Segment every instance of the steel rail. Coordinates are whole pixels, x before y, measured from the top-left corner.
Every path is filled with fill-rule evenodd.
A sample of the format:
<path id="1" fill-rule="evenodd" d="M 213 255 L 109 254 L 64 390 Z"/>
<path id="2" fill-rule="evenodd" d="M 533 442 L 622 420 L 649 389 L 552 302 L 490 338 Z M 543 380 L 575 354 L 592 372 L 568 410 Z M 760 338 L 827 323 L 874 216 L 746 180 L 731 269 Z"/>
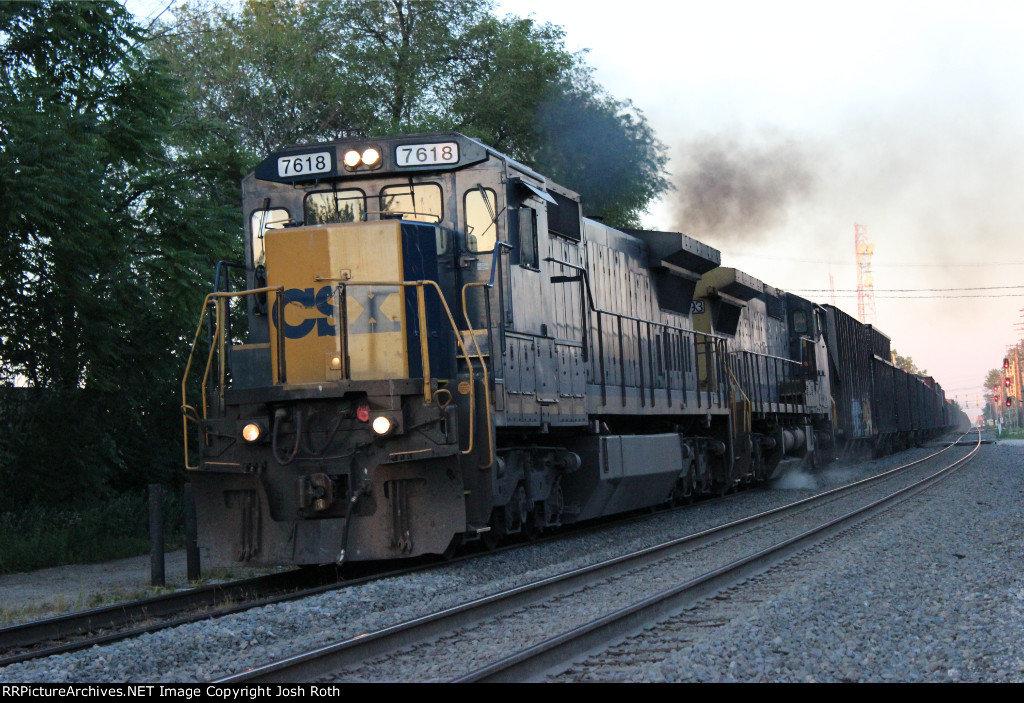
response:
<path id="1" fill-rule="evenodd" d="M 611 641 L 678 614 L 697 601 L 774 567 L 800 552 L 894 507 L 950 476 L 973 459 L 981 445 L 980 431 L 977 442 L 968 454 L 933 474 L 898 491 L 842 516 L 680 585 L 666 590 L 509 656 L 499 661 L 454 679 L 450 682 L 514 682 L 529 681 L 549 673 L 580 657 L 605 648 Z"/>
<path id="2" fill-rule="evenodd" d="M 933 454 L 874 476 L 767 511 L 628 554 L 517 587 L 404 622 L 370 633 L 366 633 L 307 652 L 248 669 L 220 679 L 215 683 L 266 682 L 305 682 L 323 677 L 372 657 L 389 653 L 502 613 L 581 587 L 598 579 L 605 579 L 673 556 L 680 551 L 690 550 L 754 529 L 763 522 L 806 509 L 810 505 L 826 504 L 841 494 L 853 495 L 872 484 L 939 456 L 957 445 L 951 444 Z"/>
<path id="3" fill-rule="evenodd" d="M 371 569 L 368 575 L 346 578 L 329 566 L 314 570 L 294 570 L 219 584 L 204 585 L 191 589 L 0 628 L 0 651 L 22 650 L 15 653 L 0 656 L 0 667 L 20 662 L 83 649 L 202 620 L 215 618 L 255 608 L 367 583 L 374 580 L 436 568 L 438 563 L 418 564 L 397 569 Z"/>
<path id="4" fill-rule="evenodd" d="M 286 572 L 261 576 L 220 584 L 205 585 L 191 589 L 54 617 L 0 628 L 0 649 L 7 651 L 37 647 L 45 643 L 85 637 L 92 633 L 121 629 L 149 621 L 176 616 L 189 611 L 213 608 L 221 604 L 265 598 L 269 594 L 298 589 L 304 580 L 308 584 L 309 574 L 294 570 Z M 109 633 L 105 635 L 0 657 L 0 666 L 61 652 L 71 651 L 95 644 L 129 636 L 120 632 Z M 168 626 L 152 624 L 129 631 L 135 635 Z M 322 584 L 328 576 L 325 572 L 317 575 Z"/>

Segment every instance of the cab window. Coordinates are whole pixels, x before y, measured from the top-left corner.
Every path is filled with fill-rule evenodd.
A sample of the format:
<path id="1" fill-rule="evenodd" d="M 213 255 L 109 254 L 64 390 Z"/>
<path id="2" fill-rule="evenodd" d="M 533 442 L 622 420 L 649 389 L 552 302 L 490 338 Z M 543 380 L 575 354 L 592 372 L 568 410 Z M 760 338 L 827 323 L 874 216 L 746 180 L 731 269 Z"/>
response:
<path id="1" fill-rule="evenodd" d="M 475 188 L 466 192 L 464 198 L 465 220 L 465 227 L 467 234 L 467 248 L 471 251 L 484 252 L 493 251 L 496 241 L 496 196 L 493 190 L 482 188 Z"/>
<path id="2" fill-rule="evenodd" d="M 443 213 L 441 187 L 435 184 L 409 184 L 383 187 L 380 192 L 380 210 L 382 218 L 392 217 L 421 222 L 437 223 L 441 221 Z"/>
<path id="3" fill-rule="evenodd" d="M 804 335 L 808 333 L 807 314 L 802 310 L 796 310 L 793 314 L 793 332 L 799 335 Z"/>
<path id="4" fill-rule="evenodd" d="M 254 266 L 264 265 L 264 236 L 267 230 L 283 228 L 290 218 L 289 212 L 281 207 L 267 210 L 258 210 L 252 213 L 250 230 L 252 234 L 251 248 L 252 252 L 252 261 Z"/>
<path id="5" fill-rule="evenodd" d="M 357 222 L 365 220 L 365 195 L 361 190 L 355 189 L 310 193 L 306 198 L 304 204 L 304 223 L 308 225 Z"/>
<path id="6" fill-rule="evenodd" d="M 539 264 L 537 234 L 537 214 L 535 210 L 529 207 L 520 207 L 519 212 L 519 264 L 523 267 L 538 270 Z"/>

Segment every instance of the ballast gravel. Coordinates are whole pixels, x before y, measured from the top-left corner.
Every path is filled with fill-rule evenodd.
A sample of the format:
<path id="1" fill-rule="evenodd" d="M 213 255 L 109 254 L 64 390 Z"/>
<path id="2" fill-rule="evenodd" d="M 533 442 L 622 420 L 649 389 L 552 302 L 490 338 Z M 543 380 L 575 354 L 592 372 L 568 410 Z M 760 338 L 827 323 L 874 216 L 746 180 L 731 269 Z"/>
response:
<path id="1" fill-rule="evenodd" d="M 1005 444 L 985 448 L 969 467 L 899 509 L 898 520 L 886 520 L 888 513 L 745 584 L 585 660 L 551 681 L 839 682 L 843 681 L 1024 682 L 1024 444 Z"/>
<path id="2" fill-rule="evenodd" d="M 823 681 L 952 680 L 1024 681 L 1022 637 L 1024 608 L 1022 504 L 1024 497 L 1024 447 L 1003 443 L 988 447 L 967 469 L 915 501 L 916 509 L 889 515 L 807 558 L 797 574 L 783 569 L 750 582 L 752 599 L 738 586 L 723 603 L 738 605 L 726 620 L 695 635 L 684 627 L 679 634 L 645 633 L 669 644 L 657 646 L 657 655 L 625 651 L 586 664 L 575 666 L 557 680 L 692 681 L 747 680 Z M 136 639 L 0 669 L 3 682 L 188 682 L 208 680 L 422 615 L 478 597 L 774 507 L 929 454 L 933 449 L 915 449 L 887 459 L 830 469 L 779 489 L 749 491 L 723 503 L 704 505 L 493 555 L 415 575 L 380 580 L 366 585 L 146 635 Z M 439 660 L 438 671 L 452 670 Z"/>

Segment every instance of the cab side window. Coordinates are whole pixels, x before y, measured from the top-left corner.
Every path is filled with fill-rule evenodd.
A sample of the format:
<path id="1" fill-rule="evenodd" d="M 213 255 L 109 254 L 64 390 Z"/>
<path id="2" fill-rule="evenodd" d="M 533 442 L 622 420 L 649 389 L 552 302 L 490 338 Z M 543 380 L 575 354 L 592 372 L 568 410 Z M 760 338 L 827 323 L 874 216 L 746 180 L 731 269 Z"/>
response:
<path id="1" fill-rule="evenodd" d="M 793 332 L 798 335 L 804 335 L 808 333 L 808 322 L 806 313 L 802 310 L 795 310 L 792 318 L 793 322 Z"/>
<path id="2" fill-rule="evenodd" d="M 470 251 L 481 252 L 488 252 L 493 250 L 497 240 L 496 215 L 496 198 L 494 190 L 482 188 L 474 188 L 465 192 L 464 201 L 464 219 L 467 236 L 467 247 Z"/>
<path id="3" fill-rule="evenodd" d="M 264 237 L 267 230 L 283 228 L 290 218 L 289 212 L 282 208 L 273 208 L 266 210 L 257 210 L 252 213 L 250 221 L 252 260 L 254 266 L 264 265 L 265 254 L 264 247 Z"/>
<path id="4" fill-rule="evenodd" d="M 519 212 L 519 244 L 520 266 L 533 269 L 539 269 L 539 264 L 537 234 L 537 214 L 535 210 L 529 207 L 520 207 Z"/>

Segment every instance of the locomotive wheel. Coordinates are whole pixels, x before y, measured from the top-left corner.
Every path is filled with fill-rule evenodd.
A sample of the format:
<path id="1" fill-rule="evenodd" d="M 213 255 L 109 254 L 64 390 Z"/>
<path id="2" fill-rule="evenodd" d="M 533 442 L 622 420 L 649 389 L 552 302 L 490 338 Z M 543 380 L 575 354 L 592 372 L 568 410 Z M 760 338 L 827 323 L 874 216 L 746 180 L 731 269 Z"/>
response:
<path id="1" fill-rule="evenodd" d="M 823 462 L 821 459 L 818 451 L 814 451 L 810 453 L 810 462 L 811 466 L 814 470 L 818 470 L 822 468 Z"/>
<path id="2" fill-rule="evenodd" d="M 685 489 L 682 497 L 685 504 L 691 504 L 695 502 L 697 490 L 697 477 L 695 463 L 691 461 L 684 484 Z"/>
<path id="3" fill-rule="evenodd" d="M 446 561 L 453 560 L 463 543 L 463 534 L 457 534 L 452 539 L 448 546 L 442 554 L 442 558 Z"/>
<path id="4" fill-rule="evenodd" d="M 480 535 L 481 543 L 487 551 L 494 551 L 500 544 L 506 533 L 507 518 L 505 509 L 501 507 L 495 507 L 492 512 L 491 518 L 488 524 L 491 529 L 485 532 Z"/>
<path id="5" fill-rule="evenodd" d="M 530 515 L 528 503 L 524 486 L 520 484 L 516 488 L 513 496 L 512 505 L 512 511 L 514 516 L 518 518 L 518 527 L 525 529 L 526 524 L 530 519 Z"/>
<path id="6" fill-rule="evenodd" d="M 535 542 L 539 537 L 542 531 L 542 527 L 538 523 L 535 512 L 531 512 L 527 517 L 525 522 L 523 524 L 523 533 L 528 542 Z"/>
<path id="7" fill-rule="evenodd" d="M 501 541 L 501 535 L 492 526 L 492 529 L 482 534 L 481 535 L 481 542 L 487 551 L 493 551 L 497 549 Z"/>

